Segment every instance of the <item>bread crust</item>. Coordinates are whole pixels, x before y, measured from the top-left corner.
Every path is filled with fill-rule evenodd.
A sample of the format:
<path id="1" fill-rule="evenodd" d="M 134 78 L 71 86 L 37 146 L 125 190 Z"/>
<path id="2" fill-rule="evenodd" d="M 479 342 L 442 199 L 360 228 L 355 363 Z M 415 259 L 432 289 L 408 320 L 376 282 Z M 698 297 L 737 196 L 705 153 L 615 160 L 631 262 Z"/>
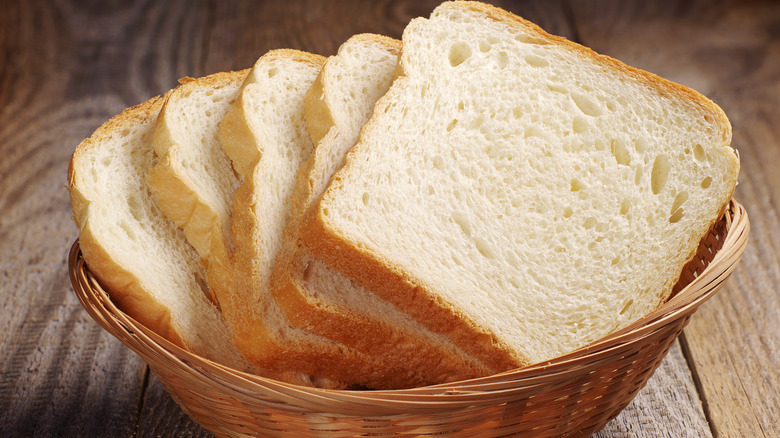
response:
<path id="1" fill-rule="evenodd" d="M 409 314 L 432 330 L 446 334 L 458 345 L 490 366 L 505 369 L 529 364 L 529 358 L 521 357 L 492 333 L 469 319 L 464 311 L 452 304 L 443 301 L 432 287 L 416 278 L 402 267 L 344 234 L 329 219 L 326 205 L 342 185 L 342 176 L 355 171 L 355 158 L 366 145 L 360 142 L 350 152 L 344 166 L 334 177 L 328 190 L 309 211 L 301 229 L 304 241 L 311 253 Z M 709 115 L 711 123 L 719 128 L 720 135 L 726 145 L 731 141 L 731 126 L 723 111 L 707 98 L 692 90 L 633 67 L 557 36 L 550 35 L 537 26 L 499 8 L 477 2 L 445 2 L 433 14 L 451 9 L 475 12 L 490 19 L 524 31 L 543 42 L 556 44 L 598 64 L 607 70 L 615 71 L 651 86 L 660 92 L 694 103 Z M 382 114 L 407 85 L 407 76 L 398 78 L 390 90 L 377 104 L 373 114 Z M 361 137 L 373 129 L 373 118 L 363 128 Z M 402 55 L 400 68 L 407 74 L 412 74 Z"/>
<path id="2" fill-rule="evenodd" d="M 481 377 L 496 372 L 449 343 L 438 343 L 430 337 L 392 326 L 389 321 L 383 321 L 315 296 L 316 286 L 310 285 L 306 279 L 308 266 L 317 262 L 304 248 L 299 248 L 292 257 L 284 259 L 290 264 L 286 267 L 277 265 L 277 273 L 272 280 L 272 288 L 275 299 L 291 324 L 337 341 L 379 359 L 387 370 L 396 369 L 399 380 L 392 383 L 398 387 L 413 387 Z"/>

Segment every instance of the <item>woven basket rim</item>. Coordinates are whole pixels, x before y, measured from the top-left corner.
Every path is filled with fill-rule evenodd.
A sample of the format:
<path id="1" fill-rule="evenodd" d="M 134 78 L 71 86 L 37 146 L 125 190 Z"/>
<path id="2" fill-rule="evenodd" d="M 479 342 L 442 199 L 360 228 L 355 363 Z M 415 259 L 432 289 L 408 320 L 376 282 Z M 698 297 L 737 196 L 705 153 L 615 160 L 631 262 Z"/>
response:
<path id="1" fill-rule="evenodd" d="M 327 411 L 332 415 L 364 415 L 369 404 L 376 414 L 388 415 L 470 408 L 485 403 L 495 403 L 517 395 L 531 396 L 550 389 L 553 377 L 565 376 L 573 370 L 596 369 L 616 351 L 651 334 L 664 329 L 670 322 L 689 317 L 698 307 L 716 292 L 738 263 L 747 243 L 750 225 L 744 207 L 732 199 L 724 214 L 726 235 L 709 265 L 671 299 L 654 311 L 627 327 L 578 350 L 545 362 L 480 378 L 416 388 L 393 390 L 338 390 L 300 386 L 236 370 L 189 352 L 158 335 L 119 310 L 88 269 L 81 257 L 78 239 L 71 246 L 69 257 L 69 273 L 75 292 L 87 312 L 104 328 L 144 358 L 153 368 L 168 367 L 187 370 L 194 381 L 203 379 L 222 388 L 233 396 L 274 399 L 268 404 L 278 408 L 277 401 L 291 412 Z M 514 385 L 520 380 L 525 384 L 520 390 Z"/>

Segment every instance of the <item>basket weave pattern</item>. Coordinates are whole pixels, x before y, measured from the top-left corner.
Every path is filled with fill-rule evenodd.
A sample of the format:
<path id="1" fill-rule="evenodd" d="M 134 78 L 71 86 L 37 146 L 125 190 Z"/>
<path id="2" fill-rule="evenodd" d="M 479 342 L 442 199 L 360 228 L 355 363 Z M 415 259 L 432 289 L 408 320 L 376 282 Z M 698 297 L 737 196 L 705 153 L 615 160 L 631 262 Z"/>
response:
<path id="1" fill-rule="evenodd" d="M 588 436 L 602 428 L 630 402 L 655 371 L 695 310 L 721 287 L 739 261 L 747 243 L 749 224 L 744 207 L 732 200 L 721 219 L 701 242 L 696 256 L 685 268 L 670 300 L 635 323 L 584 348 L 544 363 L 483 378 L 413 389 L 385 391 L 339 391 L 302 387 L 240 372 L 199 357 L 172 344 L 119 311 L 85 265 L 77 241 L 72 245 L 69 261 L 70 278 L 76 294 L 89 314 L 103 327 L 143 358 L 183 410 L 195 421 L 218 436 L 265 435 L 350 437 L 399 435 L 496 436 L 520 435 L 539 437 Z"/>

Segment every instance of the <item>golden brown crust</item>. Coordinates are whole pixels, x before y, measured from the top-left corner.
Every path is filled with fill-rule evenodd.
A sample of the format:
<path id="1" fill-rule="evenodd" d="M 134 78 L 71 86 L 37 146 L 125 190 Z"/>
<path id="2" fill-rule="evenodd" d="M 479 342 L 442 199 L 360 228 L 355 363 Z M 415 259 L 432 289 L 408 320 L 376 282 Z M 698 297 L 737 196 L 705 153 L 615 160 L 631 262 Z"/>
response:
<path id="1" fill-rule="evenodd" d="M 243 96 L 243 93 L 239 93 L 235 103 L 229 109 L 219 127 L 219 133 L 225 152 L 231 159 L 234 169 L 239 176 L 245 175 L 254 165 L 260 158 L 260 153 L 261 147 L 257 144 L 256 137 L 251 128 L 248 124 L 241 122 L 247 118 L 247 110 Z M 246 145 L 243 147 L 234 147 L 234 145 Z"/>
<path id="2" fill-rule="evenodd" d="M 324 79 L 322 70 L 315 80 L 311 87 L 307 92 L 305 96 L 305 115 L 307 127 L 312 143 L 316 145 L 323 139 L 333 126 L 334 122 L 332 115 L 329 108 L 325 101 Z M 301 172 L 302 176 L 308 173 Z"/>
<path id="3" fill-rule="evenodd" d="M 400 52 L 402 45 L 401 41 L 397 39 L 385 35 L 370 33 L 360 33 L 350 37 L 353 41 L 375 43 L 383 45 L 395 51 Z"/>
<path id="4" fill-rule="evenodd" d="M 324 56 L 299 50 L 282 48 L 283 49 L 278 49 L 270 50 L 259 59 L 272 60 L 278 59 L 289 60 L 294 62 L 305 63 L 316 68 L 321 68 L 326 59 Z"/>
<path id="5" fill-rule="evenodd" d="M 307 269 L 317 261 L 301 247 L 290 256 L 285 258 L 287 266 L 279 266 L 272 281 L 275 300 L 293 325 L 323 335 L 349 346 L 362 346 L 361 351 L 381 359 L 383 363 L 398 367 L 407 371 L 399 374 L 399 380 L 393 383 L 397 386 L 420 386 L 479 377 L 496 371 L 463 354 L 444 344 L 434 344 L 431 339 L 425 339 L 408 331 L 389 327 L 387 323 L 326 302 L 312 301 L 312 290 L 317 290 L 317 286 L 310 284 L 307 278 Z M 367 340 L 376 340 L 374 345 L 366 345 Z"/>

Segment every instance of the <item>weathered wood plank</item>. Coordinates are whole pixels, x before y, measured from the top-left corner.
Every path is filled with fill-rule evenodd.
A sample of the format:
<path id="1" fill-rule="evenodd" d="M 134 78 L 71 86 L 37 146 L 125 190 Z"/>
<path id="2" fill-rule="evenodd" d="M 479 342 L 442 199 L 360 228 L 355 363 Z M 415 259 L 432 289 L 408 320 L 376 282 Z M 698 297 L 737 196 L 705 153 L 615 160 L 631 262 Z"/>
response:
<path id="1" fill-rule="evenodd" d="M 780 147 L 780 129 L 776 120 L 780 99 L 775 99 L 773 107 L 766 102 L 754 106 L 744 99 L 752 96 L 757 102 L 772 95 L 771 90 L 764 90 L 759 95 L 745 92 L 740 100 L 752 114 L 751 120 L 744 125 L 745 120 L 735 119 L 735 129 L 742 125 L 734 139 L 740 146 L 743 168 L 736 196 L 745 205 L 751 220 L 751 239 L 742 261 L 725 288 L 700 310 L 686 330 L 687 343 L 715 429 L 723 436 L 742 436 L 773 437 L 780 436 L 780 395 L 777 390 L 780 384 L 780 296 L 776 291 L 780 282 L 779 259 L 780 241 L 779 193 L 776 189 L 780 172 Z"/>
<path id="2" fill-rule="evenodd" d="M 160 78 L 144 69 L 145 53 L 150 45 L 144 26 L 154 27 L 147 3 L 84 6 L 81 2 L 4 2 L 0 23 L 1 64 L 0 69 L 0 186 L 0 273 L 2 279 L 0 339 L 0 436 L 129 436 L 135 434 L 143 400 L 145 363 L 91 320 L 76 299 L 69 284 L 66 262 L 68 249 L 78 233 L 70 218 L 70 206 L 65 185 L 69 158 L 78 143 L 112 115 L 161 91 L 145 79 Z"/>
<path id="3" fill-rule="evenodd" d="M 354 34 L 364 32 L 381 34 L 400 39 L 405 25 L 413 18 L 428 15 L 442 1 L 436 0 L 406 1 L 382 0 L 371 2 L 352 1 L 326 2 L 315 0 L 282 2 L 217 2 L 213 12 L 213 24 L 208 36 L 206 66 L 203 72 L 210 72 L 251 67 L 257 59 L 268 50 L 286 48 L 308 51 L 326 56 L 334 54 L 340 45 Z M 512 11 L 538 23 L 550 31 L 567 36 L 572 33 L 561 1 L 494 1 L 496 5 Z"/>
<path id="4" fill-rule="evenodd" d="M 133 430 L 141 384 L 135 371 L 144 367 L 127 350 L 88 319 L 70 290 L 66 267 L 67 247 L 74 237 L 74 227 L 69 223 L 70 207 L 64 187 L 64 168 L 75 144 L 88 133 L 83 124 L 96 124 L 103 116 L 94 117 L 95 110 L 77 106 L 67 107 L 63 80 L 70 69 L 61 57 L 71 40 L 62 37 L 64 24 L 58 20 L 55 11 L 22 2 L 4 5 L 0 26 L 3 60 L 0 76 L 0 153 L 4 158 L 0 164 L 0 274 L 2 278 L 0 333 L 0 370 L 0 436 L 95 435 Z M 105 391 L 112 387 L 114 395 Z"/>
<path id="5" fill-rule="evenodd" d="M 599 438 L 616 437 L 657 437 L 661 436 L 678 437 L 686 436 L 711 437 L 712 433 L 706 418 L 686 360 L 677 341 L 670 350 L 662 364 L 628 407 L 595 436 Z"/>
<path id="6" fill-rule="evenodd" d="M 137 438 L 150 437 L 173 436 L 194 438 L 211 436 L 211 434 L 189 418 L 173 400 L 157 377 L 150 373 L 136 436 Z"/>

